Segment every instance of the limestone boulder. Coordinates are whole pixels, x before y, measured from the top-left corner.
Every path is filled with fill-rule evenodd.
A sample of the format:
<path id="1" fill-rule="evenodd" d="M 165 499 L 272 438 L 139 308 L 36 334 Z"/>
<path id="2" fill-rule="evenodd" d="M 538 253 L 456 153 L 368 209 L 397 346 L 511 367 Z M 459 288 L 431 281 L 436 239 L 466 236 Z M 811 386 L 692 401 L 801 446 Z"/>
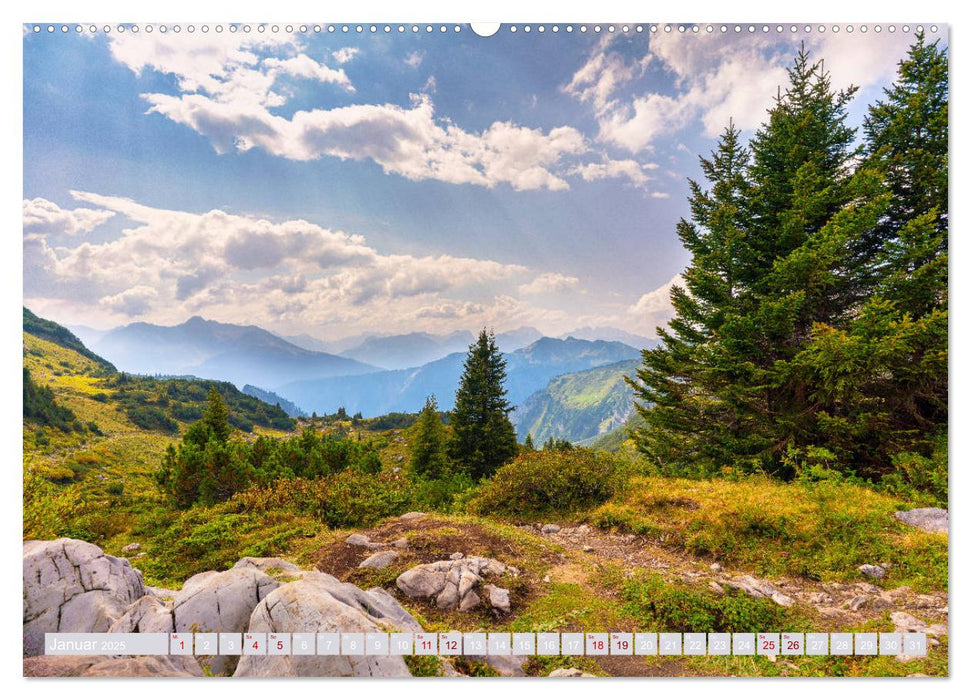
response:
<path id="1" fill-rule="evenodd" d="M 23 543 L 23 618 L 24 656 L 35 656 L 43 653 L 44 634 L 50 632 L 107 632 L 113 623 L 124 615 L 129 606 L 145 595 L 142 574 L 125 559 L 108 555 L 95 545 L 78 540 L 64 538 L 51 541 L 27 541 Z"/>
<path id="2" fill-rule="evenodd" d="M 366 591 L 321 572 L 306 572 L 301 579 L 276 588 L 253 611 L 248 627 L 249 632 L 361 632 L 420 631 L 422 627 L 388 593 L 379 588 Z M 398 677 L 411 675 L 402 657 L 392 656 L 242 656 L 233 676 L 240 677 L 291 677 L 356 676 Z"/>
<path id="3" fill-rule="evenodd" d="M 896 511 L 894 517 L 904 523 L 929 533 L 947 533 L 949 524 L 948 513 L 947 509 L 935 508 L 919 508 L 906 511 Z"/>
<path id="4" fill-rule="evenodd" d="M 150 594 L 141 598 L 131 605 L 119 619 L 114 622 L 108 631 L 112 633 L 171 633 L 175 631 L 172 610 L 158 599 Z"/>

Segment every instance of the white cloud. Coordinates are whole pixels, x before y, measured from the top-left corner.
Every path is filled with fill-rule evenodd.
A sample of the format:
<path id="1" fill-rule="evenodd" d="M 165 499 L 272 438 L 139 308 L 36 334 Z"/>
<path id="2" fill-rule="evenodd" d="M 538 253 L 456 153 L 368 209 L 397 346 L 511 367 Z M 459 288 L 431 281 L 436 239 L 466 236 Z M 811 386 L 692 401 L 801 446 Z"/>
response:
<path id="1" fill-rule="evenodd" d="M 72 235 L 89 232 L 104 223 L 114 215 L 113 211 L 78 208 L 71 210 L 60 208 L 57 204 L 43 198 L 23 200 L 22 212 L 23 230 L 25 236 L 45 235 Z"/>
<path id="2" fill-rule="evenodd" d="M 665 324 L 674 317 L 674 311 L 670 297 L 672 287 L 685 285 L 680 273 L 665 284 L 643 295 L 628 309 L 627 314 L 631 320 L 630 327 L 638 328 L 644 334 L 649 337 L 656 337 L 656 328 Z"/>
<path id="3" fill-rule="evenodd" d="M 273 155 L 304 162 L 326 156 L 356 160 L 373 160 L 387 173 L 399 175 L 411 180 L 435 179 L 456 184 L 474 184 L 489 187 L 505 182 L 517 190 L 548 188 L 552 190 L 569 189 L 568 183 L 552 171 L 565 157 L 582 153 L 588 148 L 581 133 L 570 127 L 557 127 L 547 132 L 498 121 L 479 134 L 465 131 L 447 119 L 438 119 L 429 96 L 417 95 L 409 108 L 392 105 L 357 105 L 326 110 L 297 111 L 290 120 L 273 114 L 261 105 L 226 104 L 199 94 L 180 95 L 144 94 L 151 105 L 150 112 L 159 113 L 208 137 L 219 153 L 258 147 Z"/>
<path id="4" fill-rule="evenodd" d="M 331 53 L 332 56 L 338 64 L 344 64 L 350 61 L 361 51 L 355 47 L 344 47 Z"/>
<path id="5" fill-rule="evenodd" d="M 786 70 L 791 65 L 799 45 L 790 38 L 764 34 L 734 36 L 672 32 L 651 35 L 648 53 L 640 60 L 626 60 L 610 48 L 615 38 L 604 39 L 563 90 L 582 102 L 590 104 L 598 120 L 599 140 L 635 153 L 648 149 L 660 138 L 671 135 L 700 120 L 705 136 L 716 137 L 732 121 L 743 130 L 755 129 L 765 118 L 779 88 L 788 85 Z M 913 39 L 912 35 L 849 35 L 828 33 L 805 39 L 813 60 L 824 59 L 835 88 L 843 88 L 852 83 L 863 87 L 884 82 L 893 76 L 897 58 L 902 56 Z M 669 74 L 672 89 L 632 89 L 632 85 L 652 58 Z"/>
<path id="6" fill-rule="evenodd" d="M 404 61 L 406 65 L 412 68 L 416 68 L 422 63 L 424 56 L 424 52 L 418 51 L 413 51 L 407 55 Z"/>
<path id="7" fill-rule="evenodd" d="M 605 179 L 626 178 L 633 184 L 639 186 L 644 185 L 652 179 L 646 172 L 657 168 L 657 164 L 651 163 L 643 164 L 630 159 L 613 160 L 605 157 L 601 162 L 593 162 L 580 165 L 571 170 L 571 174 L 579 175 L 583 180 L 588 182 Z"/>
<path id="8" fill-rule="evenodd" d="M 125 217 L 129 223 L 115 239 L 98 243 L 85 242 L 51 249 L 42 233 L 24 241 L 24 297 L 45 300 L 45 304 L 85 309 L 81 316 L 110 325 L 140 316 L 160 322 L 179 322 L 196 312 L 231 321 L 270 325 L 277 322 L 340 322 L 349 327 L 359 323 L 367 331 L 376 321 L 399 326 L 411 318 L 446 319 L 485 312 L 487 305 L 468 298 L 444 298 L 474 287 L 518 283 L 531 272 L 525 266 L 444 254 L 432 255 L 383 254 L 367 244 L 363 237 L 300 220 L 274 221 L 213 210 L 200 214 L 149 207 L 125 198 L 76 191 L 71 193 L 76 200 L 96 205 L 100 210 Z"/>
<path id="9" fill-rule="evenodd" d="M 386 172 L 414 180 L 432 179 L 457 184 L 471 184 L 488 187 L 506 183 L 516 190 L 570 189 L 562 173 L 568 168 L 567 160 L 586 152 L 589 148 L 581 132 L 565 125 L 546 132 L 499 120 L 480 132 L 464 130 L 447 117 L 437 114 L 429 94 L 435 91 L 434 78 L 427 78 L 422 94 L 414 94 L 410 105 L 368 104 L 299 110 L 286 117 L 273 111 L 286 104 L 289 95 L 277 83 L 281 76 L 334 84 L 353 94 L 354 87 L 342 68 L 331 68 L 303 53 L 297 35 L 276 36 L 196 35 L 181 37 L 157 34 L 136 37 L 112 34 L 109 40 L 113 57 L 137 73 L 147 68 L 176 77 L 178 93 L 145 93 L 149 114 L 157 114 L 206 136 L 219 154 L 256 148 L 289 160 L 308 161 L 324 157 L 375 162 Z M 339 49 L 330 56 L 339 65 L 354 58 L 356 49 Z M 416 66 L 422 54 L 413 52 L 407 62 Z"/>
<path id="10" fill-rule="evenodd" d="M 570 292 L 576 290 L 579 284 L 579 280 L 577 277 L 564 275 L 560 273 L 544 273 L 539 275 L 530 282 L 519 286 L 519 293 L 526 295 L 532 295 L 553 294 Z"/>

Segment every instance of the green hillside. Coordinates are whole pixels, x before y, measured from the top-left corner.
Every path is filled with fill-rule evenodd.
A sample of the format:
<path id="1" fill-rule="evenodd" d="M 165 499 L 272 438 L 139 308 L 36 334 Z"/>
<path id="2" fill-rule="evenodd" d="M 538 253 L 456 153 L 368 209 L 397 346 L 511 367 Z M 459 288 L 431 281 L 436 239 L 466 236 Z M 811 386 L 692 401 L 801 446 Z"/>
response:
<path id="1" fill-rule="evenodd" d="M 563 439 L 576 443 L 592 440 L 623 425 L 633 410 L 632 394 L 624 378 L 635 373 L 638 360 L 628 360 L 584 371 L 561 375 L 552 379 L 544 389 L 531 395 L 512 416 L 520 441 L 531 433 L 534 443 L 544 443 L 548 438 Z"/>

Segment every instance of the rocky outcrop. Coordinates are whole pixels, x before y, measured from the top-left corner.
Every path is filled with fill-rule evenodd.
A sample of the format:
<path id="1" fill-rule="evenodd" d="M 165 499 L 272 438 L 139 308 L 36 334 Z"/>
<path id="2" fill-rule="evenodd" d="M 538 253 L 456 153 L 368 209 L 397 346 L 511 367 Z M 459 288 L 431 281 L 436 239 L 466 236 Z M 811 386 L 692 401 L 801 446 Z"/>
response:
<path id="1" fill-rule="evenodd" d="M 25 656 L 35 656 L 43 653 L 44 634 L 50 632 L 107 632 L 114 622 L 123 616 L 130 605 L 145 595 L 142 575 L 124 559 L 107 555 L 97 546 L 83 541 L 65 538 L 51 541 L 27 541 L 23 543 L 23 628 Z"/>
<path id="2" fill-rule="evenodd" d="M 574 677 L 595 677 L 593 674 L 587 673 L 573 667 L 568 668 L 560 668 L 556 669 L 549 674 L 549 677 L 569 678 Z"/>
<path id="3" fill-rule="evenodd" d="M 281 586 L 270 593 L 254 610 L 248 626 L 249 632 L 358 632 L 421 631 L 420 625 L 383 589 L 362 590 L 321 572 L 307 572 L 298 580 Z M 296 656 L 243 656 L 234 675 L 239 677 L 258 676 L 262 677 L 373 676 L 410 676 L 402 657 L 390 656 Z"/>
<path id="4" fill-rule="evenodd" d="M 486 576 L 506 574 L 518 575 L 518 570 L 493 559 L 482 557 L 465 557 L 457 559 L 444 560 L 417 566 L 400 575 L 396 581 L 396 587 L 409 597 L 416 599 L 425 598 L 434 599 L 438 608 L 447 610 L 456 609 L 463 611 L 472 609 L 481 603 L 481 598 L 475 589 Z M 492 606 L 503 611 L 509 611 L 508 590 L 495 588 L 496 592 L 484 591 L 489 596 Z M 503 604 L 502 590 L 505 594 Z"/>
<path id="5" fill-rule="evenodd" d="M 894 515 L 894 517 L 904 523 L 929 533 L 947 533 L 949 524 L 948 515 L 948 511 L 940 508 L 918 508 L 906 511 L 897 511 Z"/>

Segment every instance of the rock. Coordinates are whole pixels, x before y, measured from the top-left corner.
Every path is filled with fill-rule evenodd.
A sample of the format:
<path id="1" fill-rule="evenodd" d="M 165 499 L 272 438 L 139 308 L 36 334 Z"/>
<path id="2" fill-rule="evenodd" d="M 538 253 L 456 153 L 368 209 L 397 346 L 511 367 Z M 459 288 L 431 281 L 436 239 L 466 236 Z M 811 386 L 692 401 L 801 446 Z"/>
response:
<path id="1" fill-rule="evenodd" d="M 558 532 L 562 529 L 559 525 L 550 523 L 542 526 L 541 531 L 544 534 L 553 534 Z"/>
<path id="2" fill-rule="evenodd" d="M 709 584 L 709 588 L 714 592 L 719 595 L 723 595 L 725 592 L 723 587 L 719 583 L 715 581 L 711 581 Z"/>
<path id="3" fill-rule="evenodd" d="M 594 551 L 593 547 L 589 545 L 583 545 L 582 550 L 584 552 L 585 552 L 589 553 Z"/>
<path id="4" fill-rule="evenodd" d="M 146 594 L 153 596 L 162 601 L 171 601 L 178 595 L 178 591 L 175 590 L 149 586 L 145 586 L 144 589 Z"/>
<path id="5" fill-rule="evenodd" d="M 711 571 L 716 572 L 721 572 L 723 569 L 722 565 L 716 562 L 717 563 L 712 563 L 709 567 Z"/>
<path id="6" fill-rule="evenodd" d="M 275 557 L 244 557 L 235 564 L 233 568 L 254 568 L 267 574 L 271 570 L 277 570 L 287 572 L 295 572 L 299 571 L 299 567 L 292 563 Z"/>
<path id="7" fill-rule="evenodd" d="M 408 538 L 399 538 L 392 543 L 392 546 L 397 549 L 402 549 L 408 547 Z"/>
<path id="8" fill-rule="evenodd" d="M 354 533 L 349 536 L 345 539 L 346 544 L 356 546 L 363 546 L 367 547 L 370 543 L 369 537 L 359 533 Z"/>
<path id="9" fill-rule="evenodd" d="M 221 572 L 203 572 L 187 580 L 173 602 L 173 619 L 176 632 L 245 632 L 254 608 L 280 584 L 257 568 L 244 566 Z M 209 662 L 212 672 L 218 675 L 226 670 L 231 657 L 215 656 Z"/>
<path id="10" fill-rule="evenodd" d="M 926 532 L 933 533 L 948 533 L 948 511 L 940 508 L 918 508 L 906 511 L 897 511 L 893 516 L 900 521 Z"/>
<path id="11" fill-rule="evenodd" d="M 549 674 L 549 677 L 560 677 L 564 678 L 575 677 L 596 677 L 590 674 L 573 667 L 568 668 L 560 668 L 556 669 Z"/>
<path id="12" fill-rule="evenodd" d="M 879 565 L 868 564 L 864 564 L 858 567 L 858 570 L 864 575 L 874 579 L 882 579 L 886 574 L 885 568 Z"/>
<path id="13" fill-rule="evenodd" d="M 940 599 L 934 596 L 919 594 L 915 598 L 913 606 L 917 608 L 931 608 L 938 607 L 941 603 Z"/>
<path id="14" fill-rule="evenodd" d="M 544 576 L 542 580 L 543 583 L 550 583 L 551 579 L 550 575 L 548 574 Z"/>
<path id="15" fill-rule="evenodd" d="M 371 555 L 359 564 L 359 568 L 369 568 L 379 570 L 387 567 L 398 557 L 398 553 L 392 550 L 385 550 Z"/>
<path id="16" fill-rule="evenodd" d="M 510 601 L 508 588 L 506 589 L 491 585 L 487 585 L 483 588 L 489 597 L 489 603 L 494 608 L 506 612 L 510 612 Z"/>
<path id="17" fill-rule="evenodd" d="M 850 611 L 855 612 L 859 611 L 863 607 L 867 604 L 869 599 L 865 596 L 855 596 L 847 605 Z"/>
<path id="18" fill-rule="evenodd" d="M 452 609 L 469 610 L 476 606 L 480 599 L 473 589 L 485 576 L 507 573 L 517 576 L 519 571 L 493 559 L 472 556 L 454 560 L 444 560 L 416 566 L 400 575 L 396 581 L 396 587 L 410 598 L 434 598 L 439 609 Z"/>
<path id="19" fill-rule="evenodd" d="M 820 605 L 830 605 L 834 602 L 832 596 L 824 592 L 817 592 L 812 594 L 809 599 L 811 604 L 819 606 Z"/>
<path id="20" fill-rule="evenodd" d="M 141 548 L 141 544 L 133 542 L 121 548 L 121 552 L 124 553 L 138 552 Z"/>
<path id="21" fill-rule="evenodd" d="M 525 657 L 506 655 L 499 655 L 495 656 L 477 656 L 469 657 L 471 660 L 480 662 L 489 666 L 497 672 L 501 677 L 522 677 L 526 676 L 524 665 L 529 657 Z"/>
<path id="22" fill-rule="evenodd" d="M 152 595 L 146 595 L 141 598 L 131 605 L 119 619 L 112 624 L 108 631 L 112 633 L 170 633 L 175 632 L 172 611 Z"/>
<path id="23" fill-rule="evenodd" d="M 124 615 L 127 608 L 145 594 L 141 573 L 132 567 L 126 559 L 106 555 L 99 547 L 83 541 L 65 538 L 51 541 L 27 541 L 23 543 L 23 623 L 24 657 L 43 654 L 44 634 L 50 632 L 106 632 L 115 621 Z"/>
<path id="24" fill-rule="evenodd" d="M 894 631 L 898 633 L 916 632 L 917 633 L 925 633 L 930 637 L 936 637 L 943 636 L 948 634 L 947 623 L 941 623 L 930 625 L 908 613 L 901 611 L 897 611 L 890 614 L 891 621 L 894 625 Z"/>
<path id="25" fill-rule="evenodd" d="M 253 611 L 248 627 L 249 632 L 356 632 L 421 631 L 421 626 L 382 589 L 363 590 L 321 572 L 307 572 L 300 580 L 285 584 L 269 593 Z M 369 676 L 398 677 L 411 675 L 401 656 L 364 656 L 289 655 L 285 656 L 241 656 L 234 677 L 298 677 Z"/>
<path id="26" fill-rule="evenodd" d="M 867 594 L 879 594 L 882 590 L 875 585 L 868 583 L 863 582 L 856 585 L 857 590 Z"/>
<path id="27" fill-rule="evenodd" d="M 742 591 L 754 598 L 770 598 L 779 605 L 785 607 L 791 607 L 794 603 L 793 599 L 782 593 L 767 581 L 762 581 L 749 575 L 745 575 L 724 581 L 725 585 Z"/>
<path id="28" fill-rule="evenodd" d="M 421 518 L 427 515 L 423 512 L 410 512 L 400 515 L 398 519 L 406 521 Z"/>
<path id="29" fill-rule="evenodd" d="M 144 656 L 122 657 L 96 656 L 39 656 L 23 659 L 23 675 L 27 677 L 201 677 L 205 674 L 196 659 L 191 656 Z"/>
<path id="30" fill-rule="evenodd" d="M 449 556 L 449 559 L 453 561 L 461 559 L 465 556 L 462 552 L 455 552 Z"/>

